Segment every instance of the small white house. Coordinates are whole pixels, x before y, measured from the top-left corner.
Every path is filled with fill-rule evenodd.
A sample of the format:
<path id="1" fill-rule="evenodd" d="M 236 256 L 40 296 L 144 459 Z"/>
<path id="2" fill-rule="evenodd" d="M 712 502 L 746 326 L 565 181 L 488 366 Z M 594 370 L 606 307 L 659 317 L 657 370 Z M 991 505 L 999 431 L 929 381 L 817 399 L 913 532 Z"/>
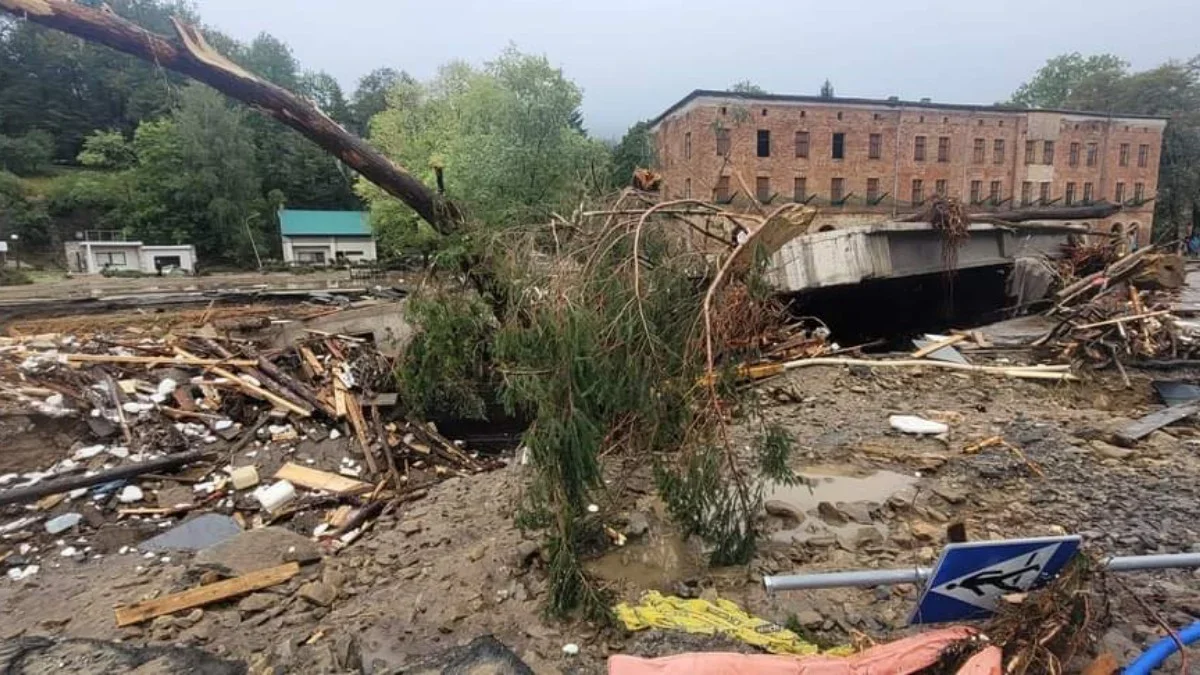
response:
<path id="1" fill-rule="evenodd" d="M 196 255 L 194 245 L 149 245 L 139 241 L 76 241 L 65 244 L 68 269 L 75 274 L 100 274 L 106 270 L 121 271 L 138 271 L 149 274 L 178 269 L 190 274 L 195 272 Z"/>
<path id="2" fill-rule="evenodd" d="M 355 211 L 286 210 L 279 211 L 283 258 L 288 264 L 325 265 L 377 260 L 377 252 L 374 234 L 370 226 L 367 213 Z"/>

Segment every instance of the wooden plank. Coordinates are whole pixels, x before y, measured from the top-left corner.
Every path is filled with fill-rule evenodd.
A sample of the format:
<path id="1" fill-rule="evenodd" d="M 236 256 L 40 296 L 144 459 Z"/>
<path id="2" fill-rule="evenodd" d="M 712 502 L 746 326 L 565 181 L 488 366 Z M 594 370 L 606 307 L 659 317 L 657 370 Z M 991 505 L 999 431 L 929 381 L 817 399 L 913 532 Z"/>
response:
<path id="1" fill-rule="evenodd" d="M 302 418 L 307 418 L 311 416 L 311 412 L 289 400 L 248 382 L 232 372 L 213 364 L 209 369 L 215 374 L 230 381 L 237 387 L 253 397 L 268 401 L 277 407 L 290 412 Z M 175 348 L 176 353 L 187 358 L 196 359 L 193 355 L 180 348 Z M 257 362 L 251 361 L 251 368 Z"/>
<path id="2" fill-rule="evenodd" d="M 297 562 L 290 562 L 279 566 L 256 571 L 235 578 L 206 585 L 158 598 L 137 603 L 116 609 L 116 621 L 119 628 L 143 622 L 157 617 L 203 606 L 276 585 L 288 580 L 297 575 L 301 569 Z"/>
<path id="3" fill-rule="evenodd" d="M 1190 402 L 1169 407 L 1141 418 L 1117 431 L 1115 435 L 1116 439 L 1125 444 L 1132 444 L 1144 437 L 1161 428 L 1200 412 L 1200 402 Z"/>
<path id="4" fill-rule="evenodd" d="M 1172 311 L 1168 309 L 1166 310 L 1160 310 L 1141 314 L 1125 316 L 1083 325 L 1075 327 L 1074 330 L 1083 330 L 1145 319 L 1161 316 L 1168 314 Z"/>
<path id="5" fill-rule="evenodd" d="M 297 349 L 304 362 L 312 371 L 315 376 L 320 377 L 324 377 L 325 373 L 325 369 L 323 365 L 309 347 L 301 344 Z"/>
<path id="6" fill-rule="evenodd" d="M 224 365 L 253 367 L 257 361 L 247 360 L 213 359 L 201 358 L 191 355 L 180 355 L 172 357 L 104 355 L 80 354 L 69 354 L 65 356 L 68 363 L 102 363 L 139 365 L 214 366 Z"/>
<path id="7" fill-rule="evenodd" d="M 281 467 L 275 474 L 275 478 L 288 481 L 296 485 L 310 489 L 324 491 L 339 495 L 349 495 L 367 493 L 373 488 L 371 484 L 344 476 L 303 466 L 289 462 Z"/>
<path id="8" fill-rule="evenodd" d="M 935 342 L 922 347 L 911 354 L 909 358 L 919 359 L 939 350 L 946 347 L 952 346 L 967 339 L 968 336 L 964 334 L 957 334 L 940 341 Z"/>
<path id="9" fill-rule="evenodd" d="M 379 468 L 370 445 L 365 419 L 355 396 L 347 390 L 339 378 L 335 377 L 333 383 L 334 389 L 340 393 L 341 399 L 345 406 L 346 416 L 350 422 L 351 427 L 360 446 L 369 469 L 373 475 L 379 474 Z"/>

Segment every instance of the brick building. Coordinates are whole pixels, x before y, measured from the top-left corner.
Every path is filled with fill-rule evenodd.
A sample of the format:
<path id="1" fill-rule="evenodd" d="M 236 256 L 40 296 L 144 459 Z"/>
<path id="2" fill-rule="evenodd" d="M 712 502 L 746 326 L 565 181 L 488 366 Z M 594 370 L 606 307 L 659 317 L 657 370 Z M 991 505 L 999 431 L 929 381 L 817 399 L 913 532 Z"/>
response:
<path id="1" fill-rule="evenodd" d="M 696 90 L 651 122 L 666 195 L 743 203 L 750 192 L 762 203 L 777 204 L 789 199 L 816 205 L 822 209 L 818 228 L 871 222 L 914 210 L 936 194 L 958 197 L 976 210 L 1001 210 L 1030 205 L 1078 205 L 1121 202 L 1125 207 L 1112 218 L 1086 223 L 1095 231 L 1132 233 L 1141 245 L 1149 241 L 1165 118 L 995 106 L 950 105 L 907 101 L 754 94 Z"/>

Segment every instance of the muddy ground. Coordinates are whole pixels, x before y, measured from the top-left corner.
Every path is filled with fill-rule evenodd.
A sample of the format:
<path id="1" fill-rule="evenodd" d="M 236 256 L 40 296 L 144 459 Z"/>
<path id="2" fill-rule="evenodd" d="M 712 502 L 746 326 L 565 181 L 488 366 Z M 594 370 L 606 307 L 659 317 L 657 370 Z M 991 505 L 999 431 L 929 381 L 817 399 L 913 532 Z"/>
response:
<path id="1" fill-rule="evenodd" d="M 930 565 L 943 543 L 950 522 L 963 521 L 972 539 L 1080 533 L 1098 553 L 1119 555 L 1195 551 L 1200 540 L 1200 432 L 1187 423 L 1154 434 L 1134 449 L 1117 448 L 1103 441 L 1116 426 L 1155 407 L 1146 374 L 1134 373 L 1132 390 L 1107 376 L 1086 383 L 1046 384 L 961 374 L 813 367 L 763 385 L 764 415 L 789 427 L 800 444 L 792 465 L 812 480 L 813 490 L 779 489 L 763 525 L 769 534 L 750 566 L 708 569 L 695 542 L 680 541 L 656 503 L 648 469 L 625 469 L 621 499 L 600 504 L 610 523 L 633 525 L 629 544 L 589 563 L 591 570 L 625 600 L 647 591 L 729 598 L 761 617 L 801 626 L 808 637 L 825 645 L 904 635 L 917 590 L 911 587 L 796 592 L 767 597 L 760 582 L 763 573 Z M 287 523 L 220 552 L 147 558 L 135 551 L 122 554 L 115 538 L 100 558 L 55 560 L 24 581 L 0 580 L 1 638 L 48 636 L 121 640 L 125 645 L 197 646 L 220 658 L 244 662 L 253 673 L 394 672 L 437 651 L 492 633 L 538 672 L 601 673 L 609 653 L 660 655 L 686 650 L 731 649 L 729 641 L 659 633 L 629 634 L 543 618 L 546 578 L 534 540 L 515 529 L 513 515 L 528 470 L 516 460 L 500 471 L 449 480 L 430 489 L 428 496 L 382 518 L 373 531 L 345 550 L 306 567 L 300 578 L 245 598 L 130 628 L 115 628 L 113 606 L 193 586 L 206 569 L 263 566 L 309 552 L 306 537 L 313 523 Z M 1108 582 L 1114 624 L 1101 643 L 1121 661 L 1164 633 L 1157 620 L 1182 627 L 1200 615 L 1200 573 L 1171 571 L 1125 574 Z M 895 412 L 943 419 L 952 429 L 946 441 L 900 435 L 886 421 Z M 71 432 L 34 427 L 23 434 L 44 434 L 46 452 L 65 452 Z M 1023 451 L 1023 458 L 1000 446 L 965 455 L 966 446 L 998 434 Z M 1159 617 L 1150 616 L 1132 597 L 1139 594 Z M 578 656 L 563 654 L 566 643 L 579 644 Z"/>

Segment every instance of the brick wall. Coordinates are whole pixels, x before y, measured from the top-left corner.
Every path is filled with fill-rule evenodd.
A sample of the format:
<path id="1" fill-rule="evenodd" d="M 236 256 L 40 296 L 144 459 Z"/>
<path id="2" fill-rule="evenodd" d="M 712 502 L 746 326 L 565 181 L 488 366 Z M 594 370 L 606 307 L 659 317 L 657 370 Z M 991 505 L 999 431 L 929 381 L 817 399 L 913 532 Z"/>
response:
<path id="1" fill-rule="evenodd" d="M 793 199 L 798 178 L 803 180 L 804 193 L 831 223 L 835 213 L 878 214 L 879 220 L 913 210 L 914 180 L 919 180 L 923 198 L 932 197 L 942 180 L 947 194 L 969 202 L 974 184 L 985 203 L 997 186 L 1001 204 L 977 207 L 1004 209 L 1020 204 L 1023 184 L 1030 181 L 1033 200 L 1039 199 L 1041 183 L 1048 182 L 1052 203 L 1063 205 L 1069 183 L 1074 185 L 1074 203 L 1082 204 L 1085 184 L 1091 183 L 1093 201 L 1114 200 L 1117 182 L 1125 183 L 1125 200 L 1135 198 L 1135 184 L 1142 183 L 1144 199 L 1155 196 L 1164 120 L 1113 118 L 1047 111 L 1019 111 L 877 102 L 806 99 L 791 100 L 698 96 L 664 116 L 653 130 L 667 196 L 714 199 L 724 176 L 739 205 L 762 190 L 777 204 Z M 1148 241 L 1154 202 L 1148 202 L 1090 226 L 1108 231 L 1113 223 L 1138 223 L 1140 243 Z M 830 204 L 835 179 L 841 179 L 845 204 Z M 807 133 L 807 157 L 797 156 L 797 132 Z M 729 134 L 729 156 L 717 153 L 718 135 Z M 768 156 L 758 156 L 760 131 L 769 134 Z M 1025 163 L 1026 141 L 1034 141 L 1034 163 Z M 1045 142 L 1054 143 L 1052 164 L 1044 164 Z M 842 134 L 842 158 L 834 158 L 835 134 Z M 1120 166 L 1120 145 L 1128 144 L 1128 166 Z M 868 187 L 877 184 L 877 202 L 868 204 Z M 1070 163 L 1071 143 L 1079 143 L 1078 162 Z M 1087 164 L 1087 147 L 1096 144 L 1095 163 Z M 917 158 L 918 137 L 924 137 L 924 159 Z M 878 137 L 878 157 L 871 152 L 871 135 Z M 1145 145 L 1145 166 L 1139 166 L 1140 147 Z M 997 161 L 997 140 L 1003 144 L 1002 157 Z M 976 154 L 976 140 L 982 141 L 982 154 Z"/>

